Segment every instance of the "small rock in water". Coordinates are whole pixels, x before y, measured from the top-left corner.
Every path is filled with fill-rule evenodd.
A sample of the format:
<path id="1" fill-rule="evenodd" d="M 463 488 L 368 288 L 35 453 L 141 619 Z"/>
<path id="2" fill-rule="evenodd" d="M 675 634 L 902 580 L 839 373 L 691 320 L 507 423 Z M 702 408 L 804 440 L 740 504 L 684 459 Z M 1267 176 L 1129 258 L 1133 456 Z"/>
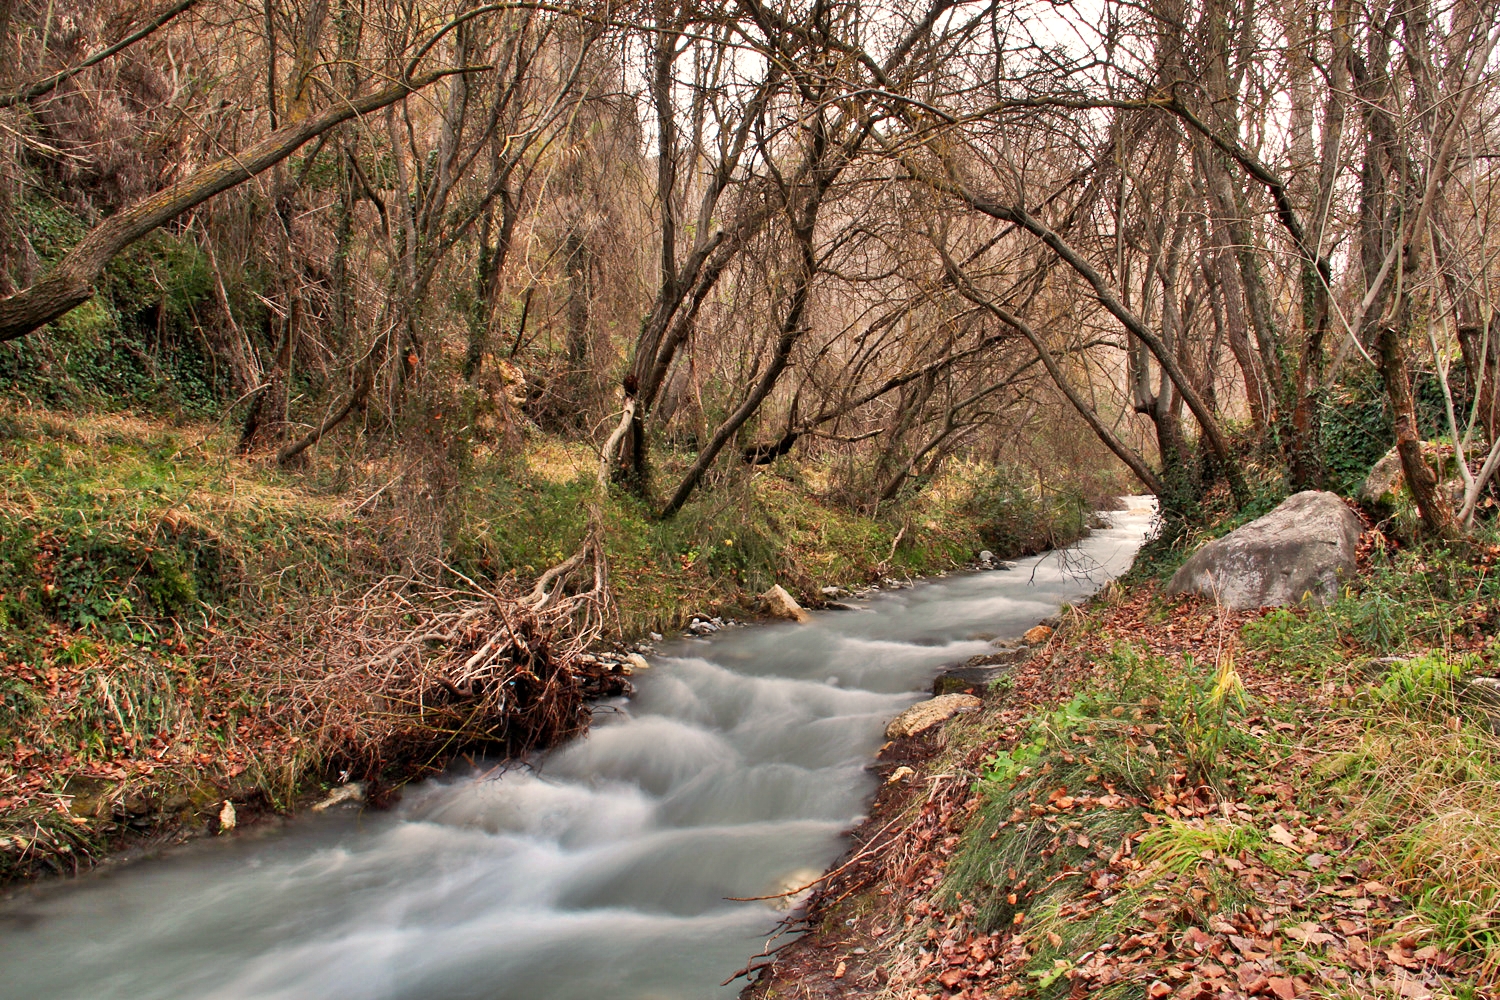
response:
<path id="1" fill-rule="evenodd" d="M 650 664 L 641 654 L 632 652 L 626 655 L 624 662 L 628 670 L 645 670 L 650 668 Z"/>
<path id="2" fill-rule="evenodd" d="M 761 601 L 772 616 L 796 621 L 800 623 L 805 623 L 810 620 L 810 616 L 785 589 L 778 585 L 774 585 L 760 596 Z"/>
<path id="3" fill-rule="evenodd" d="M 972 663 L 945 671 L 934 680 L 932 690 L 934 696 L 956 693 L 980 693 L 988 689 L 989 685 L 1011 672 L 1013 661 L 998 660 L 999 665 L 990 665 L 986 662 L 982 663 Z M 991 657 L 978 657 L 977 660 L 990 661 Z"/>
<path id="4" fill-rule="evenodd" d="M 314 812 L 322 812 L 333 806 L 346 802 L 362 803 L 365 799 L 365 785 L 360 782 L 353 782 L 341 786 L 335 789 L 324 799 L 310 808 Z"/>
<path id="5" fill-rule="evenodd" d="M 652 642 L 660 642 L 664 640 L 662 634 L 655 632 L 650 632 L 649 637 Z"/>
<path id="6" fill-rule="evenodd" d="M 237 821 L 236 812 L 232 801 L 225 799 L 218 814 L 219 832 L 223 833 L 233 830 L 236 826 Z"/>
<path id="7" fill-rule="evenodd" d="M 817 882 L 821 881 L 823 873 L 812 868 L 802 868 L 793 871 L 780 880 L 776 888 L 780 895 L 768 901 L 774 909 L 787 910 L 793 909 L 805 901 Z"/>
<path id="8" fill-rule="evenodd" d="M 987 564 L 993 562 L 995 558 L 993 553 L 989 550 L 981 550 L 978 556 L 978 562 Z"/>

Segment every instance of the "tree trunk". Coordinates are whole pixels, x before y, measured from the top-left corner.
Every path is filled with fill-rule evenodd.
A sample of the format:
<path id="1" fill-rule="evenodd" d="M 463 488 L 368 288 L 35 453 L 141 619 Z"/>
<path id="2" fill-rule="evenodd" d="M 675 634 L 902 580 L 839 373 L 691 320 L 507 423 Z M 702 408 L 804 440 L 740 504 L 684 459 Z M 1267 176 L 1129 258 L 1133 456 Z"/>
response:
<path id="1" fill-rule="evenodd" d="M 224 158 L 197 171 L 185 179 L 118 212 L 97 225 L 43 277 L 28 288 L 0 299 L 0 342 L 23 337 L 93 297 L 93 283 L 116 254 L 151 231 L 210 198 L 257 175 L 285 159 L 311 139 L 352 118 L 383 108 L 458 70 L 431 71 L 363 97 L 342 101 L 325 111 L 279 129 L 239 153 Z"/>
<path id="2" fill-rule="evenodd" d="M 1052 380 L 1101 441 L 1126 465 L 1149 492 L 1160 495 L 1163 490 L 1160 479 L 1141 456 L 1118 438 L 1076 391 L 1036 331 L 1017 317 L 998 307 L 974 287 L 952 259 L 945 254 L 945 264 L 956 282 L 961 294 L 983 308 L 1005 324 L 1021 333 L 1034 348 Z"/>
<path id="3" fill-rule="evenodd" d="M 979 196 L 956 184 L 952 184 L 949 189 L 976 210 L 999 220 L 1013 223 L 1038 238 L 1093 287 L 1098 302 L 1125 326 L 1127 330 L 1146 344 L 1191 411 L 1228 480 L 1236 502 L 1241 505 L 1248 502 L 1250 495 L 1237 461 L 1218 422 L 1189 381 L 1176 359 L 1157 335 L 1144 325 L 1136 315 L 1122 305 L 1101 275 L 1064 241 L 1023 208 L 1003 205 Z"/>

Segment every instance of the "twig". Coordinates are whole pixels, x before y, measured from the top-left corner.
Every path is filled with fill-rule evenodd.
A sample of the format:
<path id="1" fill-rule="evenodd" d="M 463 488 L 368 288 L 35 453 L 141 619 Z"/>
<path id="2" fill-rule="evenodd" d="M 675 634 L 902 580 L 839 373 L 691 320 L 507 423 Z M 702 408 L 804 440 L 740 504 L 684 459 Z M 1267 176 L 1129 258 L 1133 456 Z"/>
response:
<path id="1" fill-rule="evenodd" d="M 729 901 L 762 901 L 794 896 L 836 876 L 876 851 L 872 844 L 906 814 L 902 813 L 896 816 L 871 838 L 866 847 L 848 861 L 805 885 L 776 894 L 753 897 L 724 897 Z"/>

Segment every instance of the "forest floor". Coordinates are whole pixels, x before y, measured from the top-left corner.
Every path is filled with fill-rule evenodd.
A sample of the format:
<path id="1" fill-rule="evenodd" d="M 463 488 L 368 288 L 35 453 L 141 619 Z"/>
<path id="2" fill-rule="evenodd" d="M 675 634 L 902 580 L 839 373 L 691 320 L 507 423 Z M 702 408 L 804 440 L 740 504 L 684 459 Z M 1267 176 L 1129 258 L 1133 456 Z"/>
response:
<path id="1" fill-rule="evenodd" d="M 1360 588 L 1328 608 L 1229 613 L 1195 599 L 1166 599 L 1149 563 L 1081 609 L 1066 611 L 1046 648 L 993 686 L 981 711 L 883 749 L 879 768 L 887 779 L 844 864 L 817 889 L 805 917 L 809 934 L 769 944 L 746 1000 L 781 998 L 1182 997 L 1470 998 L 1500 996 L 1500 749 L 1494 632 L 1500 616 L 1490 570 L 1500 548 L 1479 545 L 1462 554 L 1399 552 L 1379 533 L 1367 533 Z"/>
<path id="2" fill-rule="evenodd" d="M 611 598 L 599 643 L 606 650 L 680 627 L 695 615 L 753 616 L 755 595 L 776 582 L 813 604 L 822 587 L 925 574 L 967 563 L 979 548 L 1034 550 L 1077 537 L 1088 505 L 1078 493 L 1070 506 L 1012 488 L 990 497 L 993 470 L 967 468 L 874 518 L 830 499 L 818 473 L 785 458 L 769 468 L 729 471 L 672 521 L 655 520 L 642 502 L 614 492 L 599 500 L 593 447 L 539 434 L 506 451 L 455 453 L 450 446 L 374 459 L 328 452 L 291 471 L 235 454 L 233 428 L 130 414 L 0 410 L 0 882 L 83 869 L 102 857 L 160 845 L 291 811 L 357 779 L 377 802 L 406 780 L 435 770 L 463 752 L 518 752 L 570 732 L 580 699 L 620 681 L 588 675 L 622 669 L 580 656 L 551 664 L 564 693 L 563 724 L 470 736 L 448 728 L 403 726 L 413 709 L 398 696 L 372 697 L 369 678 L 340 686 L 326 682 L 336 638 L 344 659 L 375 660 L 443 601 L 456 608 L 453 587 L 503 595 L 524 593 L 533 578 L 597 533 L 607 558 Z M 554 653 L 568 638 L 542 630 Z M 995 522 L 1026 527 L 996 538 Z"/>

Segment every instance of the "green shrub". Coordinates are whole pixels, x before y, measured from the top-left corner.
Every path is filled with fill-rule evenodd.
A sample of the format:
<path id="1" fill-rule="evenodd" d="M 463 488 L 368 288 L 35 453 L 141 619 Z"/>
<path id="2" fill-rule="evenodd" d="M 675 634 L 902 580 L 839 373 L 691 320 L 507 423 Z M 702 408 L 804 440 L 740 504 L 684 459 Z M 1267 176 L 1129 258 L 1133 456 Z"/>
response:
<path id="1" fill-rule="evenodd" d="M 1016 466 L 1001 465 L 979 472 L 972 478 L 967 499 L 963 503 L 963 513 L 972 520 L 982 545 L 1003 556 L 1025 555 L 1069 544 L 1086 534 L 1093 505 L 1080 487 L 1073 483 L 1051 484 L 1030 482 L 1028 471 Z"/>
<path id="2" fill-rule="evenodd" d="M 219 313 L 209 262 L 192 237 L 160 229 L 114 258 L 98 284 L 96 295 L 32 336 L 0 345 L 0 390 L 47 406 L 84 405 L 109 408 L 144 407 L 176 415 L 201 416 L 214 411 L 220 390 L 213 360 L 206 353 L 199 321 Z M 82 237 L 87 227 L 68 207 L 33 198 L 19 205 L 17 220 L 44 263 L 55 262 Z"/>

